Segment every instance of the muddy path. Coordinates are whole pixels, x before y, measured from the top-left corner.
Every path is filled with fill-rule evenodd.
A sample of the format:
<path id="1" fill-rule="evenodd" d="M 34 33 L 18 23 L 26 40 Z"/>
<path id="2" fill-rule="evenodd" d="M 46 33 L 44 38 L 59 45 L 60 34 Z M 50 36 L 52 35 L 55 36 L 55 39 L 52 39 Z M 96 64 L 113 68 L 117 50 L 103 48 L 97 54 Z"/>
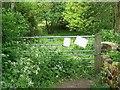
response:
<path id="1" fill-rule="evenodd" d="M 86 88 L 86 90 L 90 89 L 90 85 L 94 82 L 94 80 L 84 79 L 86 78 L 82 78 L 78 80 L 73 79 L 67 80 L 58 84 L 57 85 L 55 88 Z"/>

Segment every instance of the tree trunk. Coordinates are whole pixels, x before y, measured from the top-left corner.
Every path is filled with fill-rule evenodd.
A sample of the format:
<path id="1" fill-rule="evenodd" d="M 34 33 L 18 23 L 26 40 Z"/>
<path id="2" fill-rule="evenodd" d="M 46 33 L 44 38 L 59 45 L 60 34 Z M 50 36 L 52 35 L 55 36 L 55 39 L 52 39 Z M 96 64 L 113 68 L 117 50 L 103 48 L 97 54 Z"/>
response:
<path id="1" fill-rule="evenodd" d="M 50 34 L 54 33 L 54 29 L 53 31 L 54 28 L 53 26 L 54 26 L 53 22 L 51 22 L 50 27 Z"/>
<path id="2" fill-rule="evenodd" d="M 120 1 L 116 3 L 115 6 L 115 28 L 114 32 L 120 33 Z"/>
<path id="3" fill-rule="evenodd" d="M 45 19 L 46 23 L 46 29 L 49 35 L 50 34 L 54 33 L 53 27 L 54 29 L 53 25 L 54 26 L 52 21 L 49 26 L 47 19 Z"/>
<path id="4" fill-rule="evenodd" d="M 49 35 L 50 31 L 47 19 L 45 19 L 46 25 L 46 30 Z"/>

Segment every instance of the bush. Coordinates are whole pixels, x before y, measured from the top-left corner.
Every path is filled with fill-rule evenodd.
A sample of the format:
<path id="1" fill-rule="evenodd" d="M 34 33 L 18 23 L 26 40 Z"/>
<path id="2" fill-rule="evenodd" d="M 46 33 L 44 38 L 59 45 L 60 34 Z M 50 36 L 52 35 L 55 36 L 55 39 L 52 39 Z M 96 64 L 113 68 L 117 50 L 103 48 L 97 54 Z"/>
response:
<path id="1" fill-rule="evenodd" d="M 108 52 L 108 54 L 112 60 L 112 61 L 119 62 L 120 62 L 120 52 Z"/>
<path id="2" fill-rule="evenodd" d="M 101 41 L 109 41 L 110 42 L 114 40 L 113 30 L 102 29 L 102 31 L 101 29 L 99 33 L 103 36 L 102 37 L 103 40 Z"/>
<path id="3" fill-rule="evenodd" d="M 3 35 L 3 38 L 2 38 L 4 42 L 7 40 L 9 40 L 13 37 L 24 36 L 22 35 L 26 34 L 28 27 L 28 26 L 24 18 L 21 14 L 22 13 L 10 11 L 9 10 L 7 11 L 3 9 L 2 20 Z"/>
<path id="4" fill-rule="evenodd" d="M 118 34 L 114 34 L 114 31 L 112 30 L 102 29 L 102 31 L 101 29 L 99 33 L 103 36 L 102 37 L 103 40 L 101 41 L 105 41 L 112 42 L 120 44 L 119 38 L 120 40 L 120 35 Z"/>

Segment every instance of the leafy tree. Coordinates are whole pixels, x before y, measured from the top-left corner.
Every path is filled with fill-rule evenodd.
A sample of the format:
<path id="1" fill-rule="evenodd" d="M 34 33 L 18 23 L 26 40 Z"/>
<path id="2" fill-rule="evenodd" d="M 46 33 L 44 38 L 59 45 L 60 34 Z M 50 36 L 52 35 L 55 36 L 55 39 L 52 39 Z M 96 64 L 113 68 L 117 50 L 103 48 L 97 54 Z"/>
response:
<path id="1" fill-rule="evenodd" d="M 67 4 L 66 2 L 66 7 L 64 13 L 63 11 L 64 18 L 69 24 L 66 26 L 72 31 L 80 31 L 82 35 L 83 33 L 86 34 L 94 34 L 98 32 L 99 30 L 104 29 L 112 29 L 113 27 L 113 22 L 112 7 L 111 3 L 93 3 L 85 2 L 87 3 L 83 2 L 68 2 Z"/>
<path id="2" fill-rule="evenodd" d="M 47 32 L 50 34 L 51 33 L 53 33 L 53 30 L 54 26 L 59 25 L 60 25 L 63 20 L 63 16 L 62 13 L 64 9 L 64 3 L 52 2 L 49 2 L 45 3 L 40 3 L 38 4 L 39 14 L 38 15 L 42 21 L 45 21 L 46 25 Z"/>
<path id="3" fill-rule="evenodd" d="M 30 29 L 32 31 L 34 31 L 38 29 L 37 24 L 38 26 L 38 23 L 45 21 L 46 27 L 47 32 L 49 33 L 53 33 L 53 30 L 54 26 L 61 25 L 61 23 L 63 20 L 62 12 L 64 9 L 64 5 L 63 3 L 53 2 L 55 3 L 51 2 L 44 2 L 46 3 L 42 2 L 43 3 L 39 2 L 41 3 L 37 2 L 18 2 L 17 4 L 16 2 L 15 9 L 15 10 L 21 12 L 22 14 L 26 19 L 29 23 Z"/>
<path id="4" fill-rule="evenodd" d="M 98 23 L 98 25 L 97 29 L 101 29 L 99 30 L 103 29 L 107 29 L 109 30 L 113 29 L 114 25 L 113 22 L 114 24 L 114 17 L 113 10 L 113 6 L 114 4 L 109 2 L 105 3 L 106 2 L 102 3 L 104 2 L 101 2 L 97 3 L 92 3 L 93 8 L 94 7 L 93 11 L 96 12 L 94 14 L 95 20 L 94 21 Z"/>
<path id="5" fill-rule="evenodd" d="M 35 30 L 39 29 L 37 27 L 37 16 L 36 18 L 37 10 L 37 2 L 17 2 L 15 6 L 15 10 L 21 13 L 25 18 L 29 25 L 29 29 L 31 32 L 32 34 Z"/>

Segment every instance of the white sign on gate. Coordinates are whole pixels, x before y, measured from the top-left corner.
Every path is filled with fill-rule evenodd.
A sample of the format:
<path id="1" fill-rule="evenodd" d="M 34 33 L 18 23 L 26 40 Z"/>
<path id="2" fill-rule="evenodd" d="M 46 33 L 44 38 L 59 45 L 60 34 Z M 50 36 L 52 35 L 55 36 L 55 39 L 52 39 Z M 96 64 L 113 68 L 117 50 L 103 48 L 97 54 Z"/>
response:
<path id="1" fill-rule="evenodd" d="M 76 40 L 75 40 L 74 44 L 76 44 L 84 48 L 87 46 L 88 40 L 84 38 L 80 37 L 82 36 L 77 36 Z"/>
<path id="2" fill-rule="evenodd" d="M 70 46 L 70 38 L 64 38 L 63 46 Z"/>

